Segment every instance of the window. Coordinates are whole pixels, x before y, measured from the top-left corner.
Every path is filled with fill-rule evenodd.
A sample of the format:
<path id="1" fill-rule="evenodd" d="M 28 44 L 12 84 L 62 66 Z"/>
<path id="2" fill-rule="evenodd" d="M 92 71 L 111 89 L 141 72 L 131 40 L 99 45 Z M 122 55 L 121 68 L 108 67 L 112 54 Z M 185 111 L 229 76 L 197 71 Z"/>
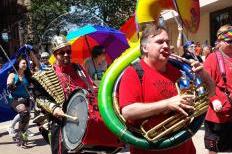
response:
<path id="1" fill-rule="evenodd" d="M 226 24 L 232 24 L 232 7 L 227 7 L 229 8 L 225 8 L 225 9 L 210 13 L 210 37 L 211 42 L 210 42 L 213 47 L 216 40 L 218 38 L 216 37 L 217 31 L 220 27 Z"/>

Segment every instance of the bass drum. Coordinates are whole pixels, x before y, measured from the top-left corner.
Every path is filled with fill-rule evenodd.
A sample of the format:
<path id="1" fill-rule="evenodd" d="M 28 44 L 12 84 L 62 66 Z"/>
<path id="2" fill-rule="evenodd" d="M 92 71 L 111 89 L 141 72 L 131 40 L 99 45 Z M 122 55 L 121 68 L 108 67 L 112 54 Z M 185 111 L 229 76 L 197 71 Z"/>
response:
<path id="1" fill-rule="evenodd" d="M 66 114 L 78 118 L 78 120 L 74 121 L 68 118 L 65 121 L 62 129 L 63 133 L 63 137 L 66 148 L 72 152 L 91 153 L 105 152 L 108 153 L 115 153 L 122 149 L 124 145 L 115 135 L 108 130 L 99 114 L 96 97 L 91 96 L 86 90 L 82 89 L 77 89 L 79 90 L 74 91 L 71 96 L 65 108 Z"/>

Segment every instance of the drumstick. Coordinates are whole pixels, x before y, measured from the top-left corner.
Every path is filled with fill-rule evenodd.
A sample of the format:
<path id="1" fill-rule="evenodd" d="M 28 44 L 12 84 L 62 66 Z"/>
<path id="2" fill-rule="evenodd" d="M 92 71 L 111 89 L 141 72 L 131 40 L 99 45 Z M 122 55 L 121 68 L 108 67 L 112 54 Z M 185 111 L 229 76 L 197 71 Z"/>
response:
<path id="1" fill-rule="evenodd" d="M 77 121 L 78 119 L 78 117 L 67 115 L 69 114 L 63 114 L 63 116 L 70 119 L 74 121 Z"/>

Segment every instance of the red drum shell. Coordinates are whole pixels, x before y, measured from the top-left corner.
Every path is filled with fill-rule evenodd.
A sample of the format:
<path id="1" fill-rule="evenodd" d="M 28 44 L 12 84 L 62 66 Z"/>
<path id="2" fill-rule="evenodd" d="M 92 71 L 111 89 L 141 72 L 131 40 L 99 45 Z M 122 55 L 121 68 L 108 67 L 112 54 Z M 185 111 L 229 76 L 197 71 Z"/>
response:
<path id="1" fill-rule="evenodd" d="M 62 128 L 63 133 L 65 146 L 70 150 L 73 151 L 90 150 L 94 151 L 95 147 L 97 149 L 105 149 L 109 148 L 112 149 L 116 149 L 120 147 L 123 147 L 124 145 L 114 134 L 110 132 L 104 123 L 100 115 L 98 108 L 97 102 L 97 98 L 95 97 L 91 97 L 87 96 L 90 95 L 84 91 L 86 90 L 80 90 L 73 92 L 68 102 L 66 110 L 66 114 L 73 116 L 77 116 L 79 120 L 79 122 L 75 122 L 67 120 L 65 121 L 63 129 Z M 73 131 L 72 129 L 76 129 L 77 131 Z M 78 107 L 82 107 L 79 110 Z M 79 133 L 75 133 L 78 131 Z"/>

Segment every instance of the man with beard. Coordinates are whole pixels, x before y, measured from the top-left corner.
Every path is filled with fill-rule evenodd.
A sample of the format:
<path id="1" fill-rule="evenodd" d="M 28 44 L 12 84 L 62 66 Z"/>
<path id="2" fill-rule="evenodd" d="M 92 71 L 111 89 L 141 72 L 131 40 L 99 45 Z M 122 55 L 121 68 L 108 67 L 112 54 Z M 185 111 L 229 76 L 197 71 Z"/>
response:
<path id="1" fill-rule="evenodd" d="M 53 154 L 57 154 L 59 153 L 64 154 L 68 153 L 68 149 L 65 147 L 62 129 L 62 126 L 64 126 L 64 118 L 65 114 L 64 112 L 65 108 L 68 104 L 68 100 L 75 90 L 80 89 L 86 92 L 86 96 L 88 101 L 88 107 L 90 114 L 88 115 L 89 121 L 87 121 L 88 131 L 81 130 L 85 132 L 78 132 L 81 133 L 85 133 L 82 141 L 91 148 L 98 147 L 98 148 L 109 147 L 116 149 L 120 146 L 121 147 L 122 143 L 118 141 L 118 140 L 113 134 L 108 131 L 100 117 L 97 106 L 97 87 L 93 82 L 90 77 L 85 71 L 81 65 L 77 64 L 71 63 L 70 57 L 71 53 L 71 46 L 67 41 L 64 36 L 54 36 L 51 42 L 52 44 L 52 50 L 56 60 L 55 64 L 53 66 L 54 70 L 50 68 L 45 69 L 41 71 L 53 70 L 58 78 L 60 85 L 58 86 L 62 88 L 61 92 L 62 96 L 61 99 L 53 100 L 49 95 L 45 97 L 43 92 L 43 96 L 40 95 L 37 99 L 38 105 L 49 113 L 50 113 L 51 129 L 51 148 Z M 85 103 L 84 101 L 79 103 Z"/>
<path id="2" fill-rule="evenodd" d="M 48 120 L 50 124 L 51 136 L 50 140 L 52 153 L 55 154 L 64 154 L 68 153 L 68 149 L 65 146 L 63 142 L 63 137 L 62 128 L 64 120 L 65 113 L 64 112 L 64 106 L 72 92 L 78 88 L 87 90 L 94 91 L 95 86 L 89 76 L 85 72 L 83 68 L 80 65 L 71 63 L 70 58 L 71 51 L 71 47 L 69 43 L 64 36 L 54 36 L 51 41 L 52 45 L 52 51 L 56 59 L 55 64 L 51 67 L 42 67 L 42 65 L 37 58 L 32 59 L 36 65 L 36 70 L 37 70 L 33 76 L 33 84 L 35 88 L 34 91 L 35 99 L 37 106 L 41 108 L 48 116 Z M 51 90 L 46 90 L 47 86 L 45 82 L 52 82 L 56 85 L 52 91 L 60 91 L 59 94 L 52 95 Z M 49 78 L 45 75 L 48 74 Z M 49 81 L 53 79 L 55 81 Z"/>
<path id="3" fill-rule="evenodd" d="M 52 50 L 54 55 L 56 59 L 56 61 L 53 67 L 58 78 L 62 88 L 65 96 L 65 100 L 69 100 L 68 99 L 72 92 L 78 88 L 82 88 L 88 90 L 93 90 L 94 86 L 93 82 L 92 81 L 89 76 L 85 73 L 84 69 L 79 65 L 71 63 L 70 57 L 71 53 L 71 47 L 69 43 L 64 36 L 60 35 L 61 36 L 54 36 L 51 41 L 52 45 Z M 67 150 L 63 143 L 63 137 L 61 127 L 62 129 L 63 121 L 62 119 L 64 115 L 64 105 L 62 104 L 53 104 L 55 105 L 50 104 L 51 108 L 50 107 L 50 112 L 53 116 L 50 119 L 52 120 L 51 129 L 51 145 L 52 153 L 54 154 L 58 154 L 56 153 L 61 152 L 62 154 L 66 154 Z"/>
<path id="4" fill-rule="evenodd" d="M 170 54 L 169 39 L 167 31 L 165 28 L 152 24 L 148 24 L 144 30 L 142 34 L 140 42 L 141 46 L 142 58 L 138 63 L 136 67 L 140 67 L 143 71 L 143 75 L 141 79 L 134 66 L 128 67 L 122 77 L 119 89 L 119 102 L 121 110 L 122 115 L 125 119 L 127 123 L 135 127 L 139 127 L 143 120 L 150 118 L 153 126 L 159 123 L 159 122 L 167 117 L 165 113 L 173 111 L 178 112 L 184 115 L 184 116 L 188 116 L 187 110 L 194 110 L 192 103 L 195 96 L 189 95 L 178 95 L 175 83 L 181 75 L 180 71 L 169 63 L 168 62 L 168 58 Z M 181 145 L 170 149 L 159 151 L 153 151 L 138 149 L 134 147 L 131 147 L 131 153 L 134 154 L 167 154 L 165 153 L 174 154 L 185 153 L 192 154 L 196 153 L 192 140 L 189 140 Z M 199 62 L 194 61 L 192 64 L 193 67 L 192 70 L 200 75 L 204 82 L 208 85 L 213 84 L 208 75 L 204 70 Z M 209 89 L 209 93 L 213 93 L 213 89 L 212 85 Z"/>

